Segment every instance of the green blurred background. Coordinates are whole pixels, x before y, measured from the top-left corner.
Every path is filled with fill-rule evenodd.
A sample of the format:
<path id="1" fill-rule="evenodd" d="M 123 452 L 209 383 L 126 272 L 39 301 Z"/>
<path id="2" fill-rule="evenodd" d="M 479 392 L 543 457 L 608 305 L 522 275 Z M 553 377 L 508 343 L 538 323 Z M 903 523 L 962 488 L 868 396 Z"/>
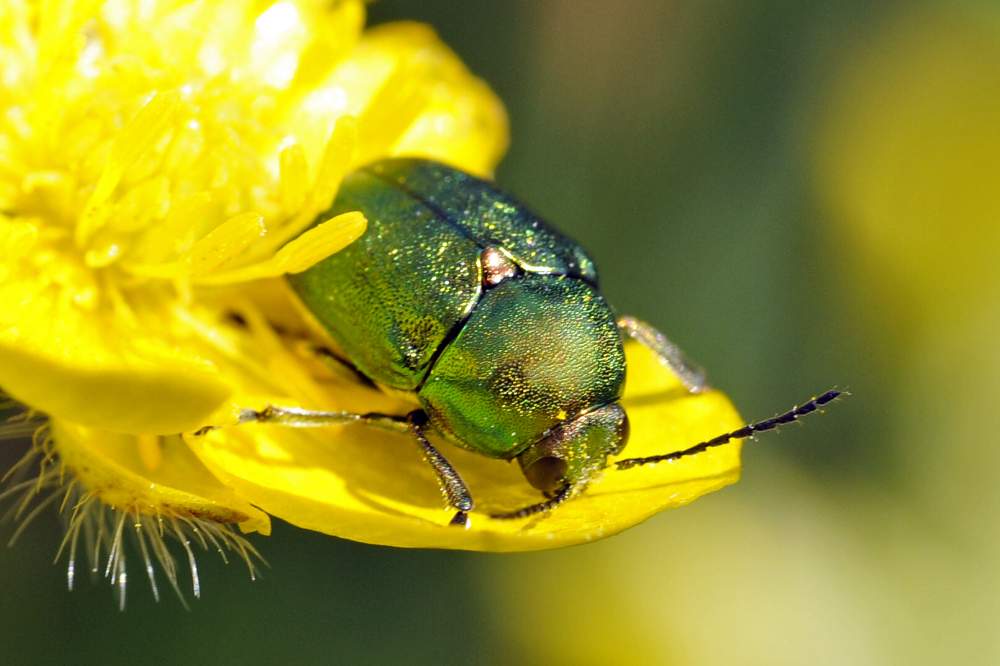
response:
<path id="1" fill-rule="evenodd" d="M 255 541 L 272 566 L 257 583 L 207 556 L 200 559 L 204 594 L 188 613 L 171 597 L 156 605 L 136 572 L 126 613 L 119 613 L 104 583 L 66 592 L 63 569 L 50 564 L 60 537 L 57 517 L 46 513 L 12 549 L 0 549 L 0 661 L 6 664 L 61 663 L 100 664 L 528 663 L 771 664 L 1000 663 L 1000 536 L 994 524 L 1000 503 L 997 445 L 1000 354 L 994 350 L 1000 322 L 1000 197 L 1000 13 L 993 2 L 730 1 L 560 0 L 479 3 L 384 0 L 370 6 L 371 23 L 410 18 L 428 22 L 506 100 L 514 141 L 497 179 L 593 251 L 611 302 L 660 326 L 706 367 L 747 417 L 765 417 L 834 384 L 854 395 L 821 417 L 748 446 L 742 483 L 597 544 L 537 554 L 497 555 L 395 550 L 351 543 L 276 524 L 273 538 Z M 20 454 L 10 444 L 0 452 L 3 468 Z"/>

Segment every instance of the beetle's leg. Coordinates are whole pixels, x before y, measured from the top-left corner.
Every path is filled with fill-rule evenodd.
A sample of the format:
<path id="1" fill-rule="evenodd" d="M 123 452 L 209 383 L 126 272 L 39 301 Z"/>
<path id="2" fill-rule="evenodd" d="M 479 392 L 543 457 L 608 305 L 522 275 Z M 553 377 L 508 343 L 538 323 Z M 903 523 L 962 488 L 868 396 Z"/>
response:
<path id="1" fill-rule="evenodd" d="M 514 511 L 490 514 L 490 518 L 505 520 L 526 518 L 541 513 L 550 511 L 564 502 L 572 496 L 577 489 L 570 484 L 566 484 L 552 496 L 545 501 L 530 505 Z"/>
<path id="2" fill-rule="evenodd" d="M 678 375 L 681 380 L 690 392 L 697 393 L 704 391 L 707 387 L 705 371 L 687 359 L 681 350 L 662 333 L 650 325 L 634 317 L 625 315 L 619 318 L 617 322 L 620 331 L 656 353 L 662 363 Z"/>
<path id="3" fill-rule="evenodd" d="M 314 428 L 353 423 L 358 423 L 396 432 L 408 432 L 410 428 L 406 417 L 376 413 L 357 413 L 341 411 L 320 411 L 289 407 L 277 407 L 269 405 L 261 410 L 245 409 L 240 412 L 238 423 L 260 423 L 280 425 L 298 428 Z M 195 432 L 195 436 L 201 436 L 221 426 L 206 426 Z"/>
<path id="4" fill-rule="evenodd" d="M 737 430 L 726 433 L 683 450 L 665 454 L 638 458 L 628 458 L 619 460 L 614 463 L 620 471 L 638 466 L 687 457 L 701 453 L 708 449 L 726 444 L 733 440 L 745 439 L 757 433 L 774 429 L 782 425 L 793 422 L 805 415 L 813 412 L 841 396 L 843 392 L 835 390 L 830 390 L 784 413 L 772 418 L 749 424 Z"/>
<path id="5" fill-rule="evenodd" d="M 449 524 L 468 528 L 469 524 L 468 514 L 474 507 L 474 501 L 468 488 L 458 473 L 448 460 L 435 448 L 427 438 L 424 432 L 427 421 L 427 416 L 421 409 L 410 413 L 407 418 L 411 431 L 416 438 L 423 451 L 425 459 L 431 466 L 436 473 L 440 486 L 450 506 L 457 510 Z"/>
<path id="6" fill-rule="evenodd" d="M 390 415 L 379 413 L 358 413 L 338 411 L 320 411 L 289 407 L 276 407 L 270 405 L 261 410 L 245 409 L 240 414 L 238 423 L 264 423 L 299 428 L 315 428 L 354 423 L 413 435 L 422 449 L 425 459 L 432 468 L 449 503 L 457 512 L 451 521 L 452 525 L 468 526 L 468 512 L 474 508 L 474 502 L 470 492 L 458 473 L 448 460 L 430 443 L 425 434 L 427 418 L 423 411 L 417 410 L 405 416 Z M 196 437 L 203 435 L 220 426 L 207 426 L 195 432 Z"/>

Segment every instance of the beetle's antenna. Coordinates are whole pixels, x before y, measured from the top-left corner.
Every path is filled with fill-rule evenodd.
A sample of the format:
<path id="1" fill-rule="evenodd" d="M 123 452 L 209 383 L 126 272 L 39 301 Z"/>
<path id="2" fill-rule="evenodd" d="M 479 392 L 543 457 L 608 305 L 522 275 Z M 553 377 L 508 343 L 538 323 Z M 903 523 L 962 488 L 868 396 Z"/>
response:
<path id="1" fill-rule="evenodd" d="M 524 507 L 520 509 L 510 512 L 489 514 L 492 519 L 510 520 L 525 518 L 533 515 L 550 511 L 565 501 L 573 494 L 574 486 L 570 484 L 566 484 L 553 496 L 546 501 Z"/>
<path id="2" fill-rule="evenodd" d="M 726 433 L 683 450 L 665 454 L 646 457 L 621 459 L 614 463 L 619 471 L 643 465 L 682 458 L 702 453 L 708 449 L 726 444 L 733 440 L 745 439 L 757 433 L 774 429 L 782 425 L 793 422 L 805 415 L 813 412 L 837 399 L 844 393 L 837 390 L 830 390 L 784 413 L 769 419 L 749 424 L 737 430 Z"/>

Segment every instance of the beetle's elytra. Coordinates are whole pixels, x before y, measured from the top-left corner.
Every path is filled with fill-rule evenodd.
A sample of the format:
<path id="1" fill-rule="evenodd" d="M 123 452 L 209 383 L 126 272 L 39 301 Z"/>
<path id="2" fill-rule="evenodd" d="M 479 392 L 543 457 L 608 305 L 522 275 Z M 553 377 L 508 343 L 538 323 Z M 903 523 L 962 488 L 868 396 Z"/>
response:
<path id="1" fill-rule="evenodd" d="M 304 304 L 333 337 L 342 353 L 362 372 L 381 386 L 415 392 L 433 427 L 458 445 L 492 457 L 512 459 L 567 417 L 613 403 L 620 397 L 625 375 L 624 352 L 613 314 L 597 289 L 593 262 L 576 246 L 488 184 L 444 166 L 428 162 L 399 160 L 378 163 L 346 178 L 331 214 L 359 209 L 369 220 L 369 230 L 356 242 L 307 271 L 288 278 Z"/>
<path id="2" fill-rule="evenodd" d="M 395 159 L 378 162 L 347 176 L 326 218 L 342 212 L 360 211 L 368 218 L 369 228 L 358 241 L 288 280 L 300 300 L 335 341 L 335 353 L 380 387 L 412 393 L 420 408 L 404 416 L 272 408 L 244 412 L 243 419 L 307 427 L 349 422 L 410 432 L 422 447 L 456 513 L 453 524 L 465 524 L 474 500 L 459 474 L 425 436 L 430 429 L 456 445 L 497 459 L 518 459 L 527 480 L 549 499 L 496 518 L 518 518 L 551 509 L 580 491 L 627 443 L 628 421 L 620 402 L 626 371 L 622 337 L 630 337 L 652 348 L 694 393 L 705 388 L 704 377 L 665 336 L 633 317 L 617 317 L 599 291 L 596 265 L 580 246 L 555 230 L 492 184 L 439 163 L 415 159 Z M 834 390 L 776 418 L 750 426 L 683 451 L 650 458 L 617 461 L 620 469 L 694 453 L 795 419 L 838 396 Z"/>

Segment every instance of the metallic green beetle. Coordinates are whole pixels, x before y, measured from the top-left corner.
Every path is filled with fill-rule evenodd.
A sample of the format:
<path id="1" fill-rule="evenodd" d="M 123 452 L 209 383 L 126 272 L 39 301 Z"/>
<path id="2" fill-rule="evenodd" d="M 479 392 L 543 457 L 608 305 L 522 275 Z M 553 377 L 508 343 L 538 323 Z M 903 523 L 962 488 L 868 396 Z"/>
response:
<path id="1" fill-rule="evenodd" d="M 380 387 L 415 394 L 421 408 L 405 416 L 310 411 L 275 407 L 245 411 L 241 419 L 308 427 L 355 422 L 411 433 L 421 446 L 456 514 L 451 523 L 466 526 L 474 500 L 458 473 L 425 436 L 430 428 L 456 445 L 495 459 L 518 459 L 527 480 L 549 499 L 495 518 L 518 518 L 549 510 L 576 493 L 626 445 L 629 421 L 620 403 L 626 373 L 623 334 L 648 346 L 695 392 L 705 389 L 705 379 L 662 334 L 631 316 L 616 318 L 599 290 L 595 264 L 579 245 L 556 231 L 492 184 L 436 162 L 395 158 L 374 164 L 347 176 L 328 216 L 358 210 L 368 218 L 368 230 L 358 241 L 302 273 L 288 278 L 296 294 L 337 344 L 333 354 Z M 617 461 L 621 468 L 687 455 L 778 424 L 757 424 L 686 451 L 651 458 Z"/>

